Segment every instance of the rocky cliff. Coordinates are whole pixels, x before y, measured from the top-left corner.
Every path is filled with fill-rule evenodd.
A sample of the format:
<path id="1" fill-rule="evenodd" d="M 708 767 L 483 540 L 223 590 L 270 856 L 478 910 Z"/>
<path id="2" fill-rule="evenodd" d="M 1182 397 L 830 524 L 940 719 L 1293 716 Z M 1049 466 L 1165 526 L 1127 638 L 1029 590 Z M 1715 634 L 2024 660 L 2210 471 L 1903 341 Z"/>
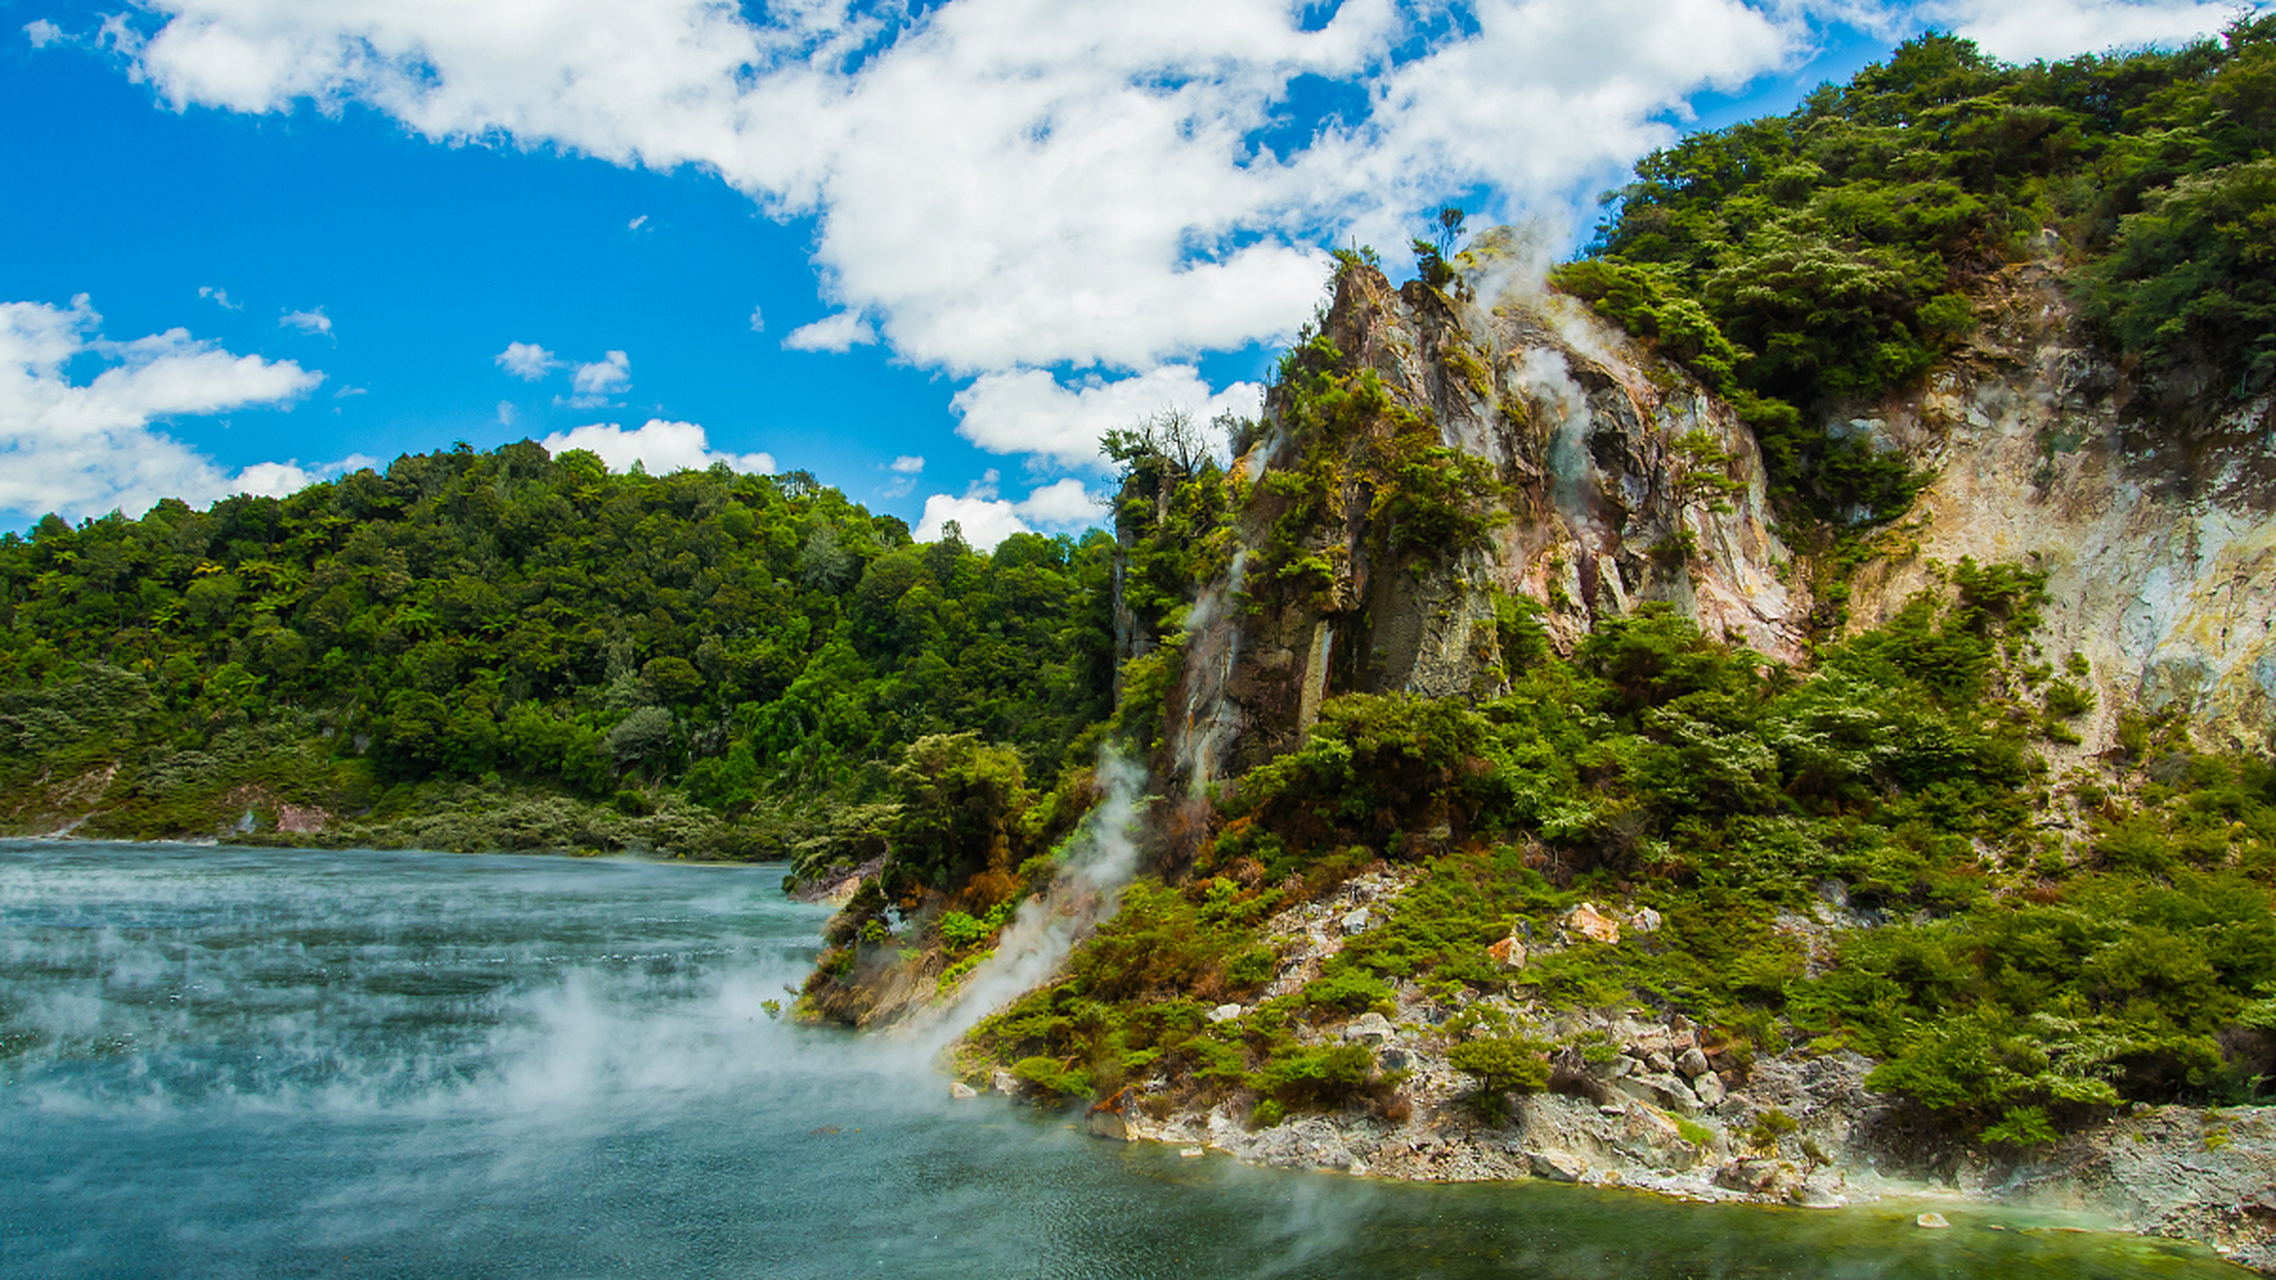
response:
<path id="1" fill-rule="evenodd" d="M 1876 626 L 1930 580 L 1938 566 L 1962 559 L 2027 563 L 2048 575 L 2041 648 L 2056 659 L 2075 651 L 2087 658 L 2099 704 L 2082 734 L 2088 751 L 2109 745 L 2121 714 L 2177 712 L 2206 746 L 2265 750 L 2276 727 L 2276 421 L 2269 396 L 2224 408 L 2220 388 L 2194 387 L 2198 404 L 2145 406 L 2128 370 L 2095 348 L 2059 284 L 2060 245 L 2047 240 L 2041 258 L 2007 268 L 1978 299 L 1978 326 L 1971 341 L 1918 389 L 1857 411 L 1849 426 L 1934 475 L 1913 509 L 1883 540 L 1892 550 L 1858 572 L 1851 600 L 1851 626 Z"/>
<path id="2" fill-rule="evenodd" d="M 1400 290 L 1364 263 L 1342 270 L 1317 335 L 1342 361 L 1341 377 L 1380 386 L 1374 412 L 1328 429 L 1308 420 L 1299 379 L 1286 379 L 1268 399 L 1264 428 L 1233 464 L 1235 552 L 1226 571 L 1203 588 L 1189 624 L 1182 680 L 1166 706 L 1171 767 L 1189 789 L 1232 777 L 1299 742 L 1324 697 L 1345 691 L 1488 696 L 1496 691 L 1507 653 L 1511 601 L 1529 601 L 1550 642 L 1566 650 L 1598 620 L 1656 600 L 1778 661 L 1802 661 L 1812 638 L 1879 625 L 1963 557 L 2045 572 L 2048 597 L 2038 644 L 2050 664 L 2081 654 L 2096 706 L 2077 726 L 2083 753 L 2108 748 L 2129 712 L 2176 713 L 2203 746 L 2264 748 L 2276 726 L 2276 434 L 2267 397 L 2178 430 L 2144 418 L 2127 370 L 2094 348 L 2057 283 L 2057 246 L 1998 275 L 1978 299 L 1975 337 L 1915 389 L 1846 411 L 1839 427 L 1906 456 L 1928 480 L 1911 511 L 1877 532 L 1861 567 L 1809 562 L 1779 538 L 1759 448 L 1743 420 L 1684 370 L 1557 294 L 1507 286 L 1510 239 L 1489 234 L 1467 258 L 1466 286 L 1447 294 L 1413 281 Z M 1482 538 L 1417 546 L 1387 530 L 1379 443 L 1419 421 L 1443 447 L 1484 465 L 1462 477 Z M 1310 580 L 1258 582 L 1259 562 L 1308 565 Z"/>
<path id="3" fill-rule="evenodd" d="M 1371 265 L 1341 271 L 1318 335 L 1341 360 L 1338 376 L 1380 388 L 1373 411 L 1329 429 L 1301 422 L 1300 390 L 1285 381 L 1269 399 L 1260 437 L 1234 461 L 1236 547 L 1229 570 L 1203 588 L 1190 625 L 1183 681 L 1167 708 L 1175 766 L 1193 787 L 1233 775 L 1299 741 L 1324 697 L 1343 692 L 1489 696 L 1498 691 L 1509 645 L 1509 601 L 1529 601 L 1551 642 L 1566 650 L 1599 619 L 1663 600 L 1716 634 L 1788 662 L 1802 657 L 1811 601 L 1792 554 L 1774 531 L 1760 451 L 1743 421 L 1676 365 L 1655 356 L 1572 300 L 1531 289 L 1437 291 L 1417 281 L 1397 290 Z M 1469 543 L 1404 539 L 1380 497 L 1401 478 L 1368 463 L 1369 446 L 1421 422 L 1441 446 L 1485 465 L 1460 477 L 1479 538 Z M 1488 235 L 1468 258 L 1478 279 L 1506 281 L 1504 236 Z M 1318 567 L 1294 589 L 1256 581 L 1255 568 L 1275 557 Z M 1292 482 L 1308 473 L 1321 492 L 1309 510 Z"/>

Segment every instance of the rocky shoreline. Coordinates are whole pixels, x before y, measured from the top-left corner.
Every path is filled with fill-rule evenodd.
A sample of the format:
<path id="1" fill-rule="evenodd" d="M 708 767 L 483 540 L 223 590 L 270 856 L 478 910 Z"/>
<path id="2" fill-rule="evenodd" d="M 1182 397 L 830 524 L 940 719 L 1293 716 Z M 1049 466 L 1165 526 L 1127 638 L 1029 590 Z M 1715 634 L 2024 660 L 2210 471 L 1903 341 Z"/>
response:
<path id="1" fill-rule="evenodd" d="M 1447 1006 L 1409 982 L 1398 988 L 1393 1012 L 1372 1011 L 1306 1033 L 1317 1042 L 1363 1045 L 1396 1092 L 1373 1105 L 1250 1127 L 1257 1099 L 1244 1091 L 1212 1094 L 1162 1076 L 1139 1080 L 1087 1111 L 1088 1131 L 1101 1138 L 1154 1141 L 1270 1166 L 1433 1183 L 1533 1179 L 1633 1189 L 1688 1200 L 1834 1208 L 1894 1196 L 1950 1197 L 2021 1208 L 2087 1211 L 2135 1232 L 2203 1241 L 2241 1265 L 2276 1275 L 2276 1108 L 2132 1108 L 2027 1156 L 2004 1158 L 1925 1134 L 1892 1099 L 1864 1087 L 1872 1063 L 1854 1052 L 1793 1049 L 1748 1059 L 1738 1046 L 1719 1044 L 1685 1019 L 1635 1011 L 1550 1011 L 1504 995 L 1469 997 Z M 1288 908 L 1266 928 L 1283 946 L 1283 968 L 1266 995 L 1298 991 L 1347 938 L 1367 929 L 1412 875 L 1381 869 L 1355 878 L 1324 899 Z M 1498 1121 L 1481 1114 L 1473 1079 L 1449 1063 L 1450 1049 L 1479 1026 L 1503 1023 L 1556 1046 L 1547 1091 L 1507 1095 Z M 1652 916 L 1584 904 L 1533 946 L 1549 948 L 1606 940 L 1621 927 L 1656 928 Z M 1030 1097 L 1029 1088 L 1001 1070 L 955 1090 Z M 1497 943 L 1496 958 L 1522 963 L 1525 941 Z M 1243 1017 L 1243 1006 L 1219 1006 L 1214 1020 Z"/>

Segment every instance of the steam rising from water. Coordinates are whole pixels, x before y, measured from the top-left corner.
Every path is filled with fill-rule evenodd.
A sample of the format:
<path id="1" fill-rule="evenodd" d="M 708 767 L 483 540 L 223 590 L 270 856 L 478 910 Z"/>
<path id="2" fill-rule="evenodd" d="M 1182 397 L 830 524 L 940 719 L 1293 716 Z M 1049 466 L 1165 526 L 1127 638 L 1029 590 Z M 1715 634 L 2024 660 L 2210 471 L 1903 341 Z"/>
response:
<path id="1" fill-rule="evenodd" d="M 1438 1277 L 1929 1276 L 2229 1275 L 2182 1245 L 1972 1231 L 1914 1232 L 1900 1214 L 1778 1214 L 1684 1206 L 1562 1187 L 1397 1187 L 1184 1159 L 1162 1147 L 1097 1144 L 1052 1115 L 985 1101 L 950 1103 L 942 1080 L 906 1044 L 790 1026 L 763 1007 L 812 963 L 825 910 L 782 900 L 779 867 L 720 869 L 525 858 L 0 843 L 0 1205 L 0 1277 L 231 1275 L 924 1277 Z M 1095 826 L 1085 874 L 1106 885 L 1135 799 L 1123 790 L 1121 818 Z"/>
<path id="2" fill-rule="evenodd" d="M 1104 794 L 1072 841 L 1069 857 L 1057 872 L 1047 892 L 1024 903 L 1000 937 L 993 955 L 966 978 L 955 1001 L 917 1033 L 930 1050 L 936 1052 L 990 1013 L 1043 982 L 1062 964 L 1075 946 L 1118 908 L 1120 893 L 1134 875 L 1140 855 L 1135 832 L 1143 803 L 1144 769 L 1111 750 L 1103 754 L 1096 773 Z"/>

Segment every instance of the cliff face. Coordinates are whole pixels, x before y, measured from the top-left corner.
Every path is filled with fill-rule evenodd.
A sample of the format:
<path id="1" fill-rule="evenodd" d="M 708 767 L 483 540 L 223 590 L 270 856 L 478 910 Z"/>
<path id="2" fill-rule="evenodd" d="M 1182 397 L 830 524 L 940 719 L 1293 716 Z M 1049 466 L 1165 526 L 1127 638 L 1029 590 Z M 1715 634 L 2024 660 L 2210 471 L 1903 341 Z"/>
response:
<path id="1" fill-rule="evenodd" d="M 2207 746 L 2266 750 L 2276 721 L 2276 427 L 2269 397 L 2225 409 L 2222 388 L 2201 388 L 2200 404 L 2165 413 L 2132 412 L 2135 390 L 2125 372 L 2092 347 L 2059 288 L 2051 262 L 2012 266 L 1980 300 L 1975 338 L 1919 389 L 1861 411 L 1852 425 L 1887 447 L 1900 449 L 1935 477 L 1886 541 L 1894 553 L 1866 565 L 1855 580 L 1850 617 L 1855 628 L 1876 626 L 1929 581 L 1935 565 L 1960 560 L 2021 562 L 2046 572 L 2049 597 L 2038 642 L 2055 663 L 2074 650 L 2089 661 L 2098 704 L 2082 732 L 2088 751 L 2109 745 L 2120 714 L 2130 708 L 2181 713 Z"/>
<path id="2" fill-rule="evenodd" d="M 1598 620 L 1663 600 L 1703 627 L 1784 662 L 1802 658 L 1807 630 L 1834 617 L 1772 527 L 1760 450 L 1749 428 L 1692 377 L 1563 297 L 1515 289 L 1478 302 L 1412 284 L 1395 291 L 1377 270 L 1347 268 L 1320 329 L 1354 375 L 1378 378 L 1391 416 L 1419 415 L 1445 447 L 1485 463 L 1492 479 L 1471 495 L 1489 527 L 1480 541 L 1387 550 L 1377 478 L 1354 464 L 1323 468 L 1286 385 L 1269 397 L 1261 439 L 1233 464 L 1235 552 L 1229 570 L 1204 588 L 1188 625 L 1183 677 L 1166 705 L 1172 771 L 1194 792 L 1297 745 L 1325 696 L 1348 691 L 1490 696 L 1500 688 L 1513 599 L 1531 600 L 1550 642 L 1566 650 Z M 2131 424 L 2129 378 L 2084 337 L 2047 261 L 2011 267 L 1980 300 L 1977 335 L 1917 389 L 1853 410 L 1847 425 L 1935 476 L 1909 513 L 1875 538 L 1877 554 L 1850 577 L 1849 626 L 1876 627 L 1961 557 L 2044 570 L 2049 596 L 2037 642 L 2058 669 L 2074 651 L 2088 660 L 2097 706 L 2078 726 L 2087 753 L 2109 747 L 2127 710 L 2179 711 L 2205 745 L 2266 747 L 2276 716 L 2276 446 L 2266 399 L 2184 430 Z M 1278 541 L 1281 553 L 1322 567 L 1316 586 L 1292 592 L 1255 577 Z M 1319 510 L 1299 511 L 1286 478 L 1309 465 L 1328 490 Z M 1473 257 L 1490 281 L 1502 242 L 1490 239 Z M 1397 429 L 1380 419 L 1357 434 Z"/>
<path id="3" fill-rule="evenodd" d="M 1236 549 L 1229 572 L 1203 589 L 1188 626 L 1183 680 L 1167 707 L 1175 765 L 1193 787 L 1235 774 L 1297 743 L 1326 696 L 1347 691 L 1490 696 L 1501 687 L 1512 599 L 1531 600 L 1550 641 L 1565 650 L 1599 619 L 1665 600 L 1703 626 L 1783 660 L 1798 658 L 1810 600 L 1789 584 L 1793 558 L 1772 531 L 1759 448 L 1737 416 L 1678 367 L 1650 355 L 1567 298 L 1511 291 L 1486 304 L 1443 295 L 1416 282 L 1396 291 L 1371 267 L 1343 271 L 1320 333 L 1344 356 L 1349 376 L 1374 375 L 1390 407 L 1353 434 L 1393 432 L 1397 415 L 1422 415 L 1442 446 L 1487 464 L 1468 494 L 1483 531 L 1477 542 L 1419 545 L 1387 535 L 1377 479 L 1355 465 L 1326 466 L 1325 508 L 1291 532 L 1292 499 L 1274 479 L 1320 458 L 1320 442 L 1305 439 L 1284 386 L 1269 399 L 1261 440 L 1234 463 Z M 1250 573 L 1280 539 L 1283 554 L 1324 566 L 1324 580 L 1304 591 L 1279 590 Z"/>

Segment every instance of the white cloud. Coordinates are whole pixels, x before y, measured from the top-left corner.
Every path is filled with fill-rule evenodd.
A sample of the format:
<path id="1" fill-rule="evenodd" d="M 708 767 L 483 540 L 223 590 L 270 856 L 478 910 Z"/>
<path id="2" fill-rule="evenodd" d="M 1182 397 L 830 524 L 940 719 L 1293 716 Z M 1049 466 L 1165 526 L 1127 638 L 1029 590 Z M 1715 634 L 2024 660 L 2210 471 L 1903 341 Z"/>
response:
<path id="1" fill-rule="evenodd" d="M 479 4 L 366 0 L 149 0 L 108 28 L 122 55 L 171 102 L 254 112 L 370 105 L 433 139 L 562 147 L 620 164 L 713 171 L 777 216 L 816 215 L 815 265 L 833 314 L 784 338 L 790 350 L 841 351 L 876 340 L 913 365 L 981 378 L 960 400 L 968 436 L 1014 448 L 1025 438 L 1062 466 L 1087 461 L 1094 419 L 1124 391 L 1069 392 L 1085 424 L 1009 412 L 1017 390 L 1044 404 L 1048 369 L 1136 374 L 1142 388 L 1203 353 L 1286 337 L 1315 304 L 1327 261 L 1318 246 L 1354 238 L 1394 252 L 1438 200 L 1469 195 L 1479 224 L 1530 209 L 1575 216 L 1641 152 L 1673 140 L 1693 94 L 1799 64 L 1814 46 L 1813 22 L 1831 17 L 1900 34 L 1927 19 L 1953 25 L 2005 56 L 2024 57 L 2185 35 L 2219 24 L 2229 8 L 2164 0 L 1935 0 L 1918 9 L 1874 0 L 1345 0 L 1321 30 L 1302 29 L 1314 7 L 1281 0 L 1154 0 L 1146 5 L 976 0 L 909 6 L 806 0 L 761 6 L 702 0 L 494 0 Z M 1300 76 L 1340 86 L 1350 105 L 1307 136 L 1273 136 Z"/>
<path id="2" fill-rule="evenodd" d="M 1005 538 L 1015 533 L 1033 532 L 1033 528 L 1019 518 L 1012 503 L 990 497 L 959 497 L 943 494 L 928 495 L 923 513 L 912 534 L 919 541 L 936 541 L 943 537 L 946 523 L 954 521 L 967 544 L 982 551 L 991 550 Z"/>
<path id="3" fill-rule="evenodd" d="M 652 419 L 639 428 L 627 432 L 616 424 L 592 424 L 545 436 L 539 443 L 554 455 L 570 449 L 585 449 L 599 456 L 613 471 L 626 472 L 636 460 L 651 474 L 662 474 L 684 469 L 703 469 L 722 462 L 737 471 L 771 475 L 777 468 L 775 458 L 764 452 L 741 454 L 714 451 L 709 447 L 706 430 L 699 424 Z"/>
<path id="4" fill-rule="evenodd" d="M 36 19 L 21 28 L 34 48 L 44 48 L 48 45 L 65 39 L 64 32 L 54 23 L 46 19 Z"/>
<path id="5" fill-rule="evenodd" d="M 1097 443 L 1107 429 L 1131 427 L 1164 409 L 1182 409 L 1204 424 L 1222 412 L 1253 418 L 1260 410 L 1262 387 L 1242 381 L 1214 393 L 1193 367 L 1171 364 L 1136 377 L 1109 380 L 1093 376 L 1072 389 L 1040 369 L 984 375 L 954 397 L 950 406 L 960 417 L 959 434 L 990 452 L 1038 455 L 1062 467 L 1107 468 Z"/>
<path id="6" fill-rule="evenodd" d="M 755 305 L 748 322 L 751 332 L 763 332 L 765 327 L 762 308 Z"/>
<path id="7" fill-rule="evenodd" d="M 1353 235 L 1395 247 L 1421 208 L 1483 184 L 1511 203 L 1584 200 L 1640 150 L 1674 137 L 1665 118 L 1704 85 L 1734 85 L 1797 56 L 1815 0 L 1474 0 L 1454 22 L 1437 6 L 1346 0 L 1322 30 L 1301 29 L 1308 8 L 1279 0 L 1160 0 L 1146 5 L 950 0 L 917 13 L 824 0 L 759 8 L 696 0 L 504 0 L 478 5 L 350 0 L 150 0 L 156 20 L 130 20 L 120 46 L 169 100 L 254 112 L 366 102 L 431 137 L 561 145 L 619 163 L 710 168 L 776 215 L 819 214 L 816 262 L 837 315 L 792 335 L 793 349 L 844 350 L 872 332 L 910 362 L 962 374 L 1065 365 L 1133 370 L 1288 335 L 1315 302 L 1327 260 L 1316 246 Z M 1317 76 L 1350 89 L 1357 117 L 1264 149 L 1256 135 L 1276 123 L 1297 77 Z"/>
<path id="8" fill-rule="evenodd" d="M 628 354 L 620 350 L 609 350 L 601 361 L 577 364 L 572 377 L 572 385 L 579 403 L 593 404 L 628 389 L 631 385 Z"/>
<path id="9" fill-rule="evenodd" d="M 232 301 L 224 289 L 214 286 L 201 286 L 198 291 L 200 297 L 209 299 L 225 309 L 235 311 L 244 309 L 242 303 Z"/>
<path id="10" fill-rule="evenodd" d="M 879 490 L 881 496 L 888 499 L 897 499 L 907 495 L 914 490 L 917 478 L 924 470 L 925 460 L 922 456 L 900 455 L 881 467 L 893 475 Z"/>
<path id="11" fill-rule="evenodd" d="M 936 494 L 928 496 L 922 516 L 911 534 L 920 541 L 935 541 L 944 535 L 946 522 L 954 520 L 967 543 L 980 550 L 991 550 L 1010 534 L 1036 531 L 1037 526 L 1068 532 L 1099 523 L 1104 499 L 1088 491 L 1081 482 L 1070 477 L 1033 490 L 1025 500 L 1015 502 L 998 497 L 999 474 L 991 470 L 963 496 Z"/>
<path id="12" fill-rule="evenodd" d="M 857 312 L 840 312 L 794 330 L 783 339 L 782 346 L 787 349 L 820 352 L 842 353 L 857 345 L 871 345 L 879 341 L 876 332 Z"/>
<path id="13" fill-rule="evenodd" d="M 2149 44 L 2173 46 L 2217 31 L 2240 11 L 2235 3 L 2175 3 L 2169 0 L 2135 3 L 2124 0 L 1947 0 L 1923 6 L 1919 13 L 1950 26 L 1956 33 L 1976 41 L 1985 51 L 2009 60 L 2056 59 L 2080 52 Z"/>
<path id="14" fill-rule="evenodd" d="M 316 387 L 324 376 L 289 362 L 232 354 L 179 328 L 122 343 L 99 337 L 100 317 L 82 294 L 67 309 L 36 302 L 0 303 L 0 509 L 32 517 L 52 510 L 73 518 L 101 515 L 115 508 L 138 515 L 161 497 L 174 496 L 198 504 L 235 492 L 285 494 L 328 472 L 327 468 L 302 469 L 295 462 L 258 464 L 233 474 L 152 426 L 174 416 L 206 415 L 247 408 L 287 406 Z M 108 365 L 85 384 L 73 383 L 65 367 L 76 358 L 89 355 Z"/>
<path id="15" fill-rule="evenodd" d="M 1064 478 L 1052 484 L 1036 489 L 1016 507 L 1022 516 L 1041 525 L 1065 529 L 1087 526 L 1100 520 L 1103 499 L 1074 478 Z"/>
<path id="16" fill-rule="evenodd" d="M 325 315 L 322 306 L 310 310 L 294 311 L 284 314 L 279 322 L 280 327 L 291 327 L 307 334 L 330 334 L 333 326 L 331 320 Z"/>
<path id="17" fill-rule="evenodd" d="M 516 408 L 512 402 L 502 400 L 498 402 L 496 414 L 500 426 L 511 427 L 516 417 Z"/>
<path id="18" fill-rule="evenodd" d="M 367 395 L 368 388 L 352 386 L 344 386 L 335 392 L 333 398 L 342 399 Z"/>
<path id="19" fill-rule="evenodd" d="M 628 230 L 638 231 L 649 219 L 649 215 L 644 214 L 634 217 L 628 224 Z"/>
<path id="20" fill-rule="evenodd" d="M 550 351 L 535 343 L 510 342 L 506 349 L 494 357 L 494 362 L 510 374 L 526 381 L 538 381 L 563 363 Z"/>

